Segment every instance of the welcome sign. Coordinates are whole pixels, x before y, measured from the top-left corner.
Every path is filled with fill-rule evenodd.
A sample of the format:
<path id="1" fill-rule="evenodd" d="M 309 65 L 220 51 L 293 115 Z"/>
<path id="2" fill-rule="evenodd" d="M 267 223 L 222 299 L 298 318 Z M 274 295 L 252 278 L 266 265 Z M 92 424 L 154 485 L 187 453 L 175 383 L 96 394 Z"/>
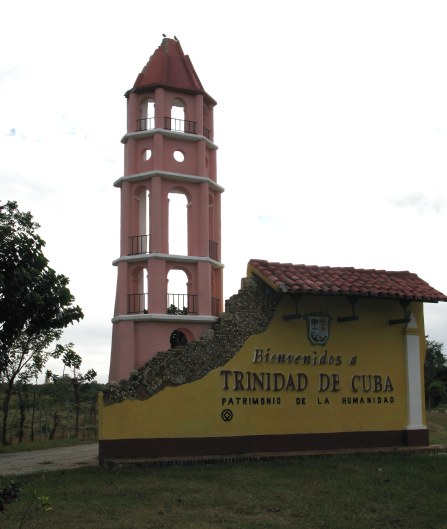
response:
<path id="1" fill-rule="evenodd" d="M 393 300 L 369 298 L 359 300 L 356 309 L 359 317 L 349 322 L 339 317 L 349 311 L 349 304 L 343 296 L 308 295 L 300 297 L 300 315 L 296 309 L 296 301 L 292 296 L 280 295 L 273 317 L 264 332 L 249 336 L 240 349 L 226 362 L 211 370 L 199 379 L 172 387 L 165 386 L 149 398 L 141 400 L 137 397 L 101 407 L 100 420 L 100 447 L 102 460 L 111 457 L 152 457 L 270 451 L 284 451 L 429 444 L 426 430 L 422 380 L 424 343 L 423 303 L 411 302 L 411 322 L 399 325 L 389 324 L 401 316 L 401 306 Z M 325 323 L 318 322 L 318 341 L 326 327 L 328 331 L 322 345 L 315 343 L 315 328 L 307 324 L 317 314 L 325 314 Z"/>

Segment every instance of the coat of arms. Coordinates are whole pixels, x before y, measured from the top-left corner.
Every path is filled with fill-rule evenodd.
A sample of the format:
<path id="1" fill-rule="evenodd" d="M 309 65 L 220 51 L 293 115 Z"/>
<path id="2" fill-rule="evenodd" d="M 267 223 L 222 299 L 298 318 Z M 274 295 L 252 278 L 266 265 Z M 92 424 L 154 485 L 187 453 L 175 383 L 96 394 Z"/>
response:
<path id="1" fill-rule="evenodd" d="M 306 316 L 307 321 L 308 333 L 308 338 L 312 344 L 321 345 L 325 345 L 328 340 L 329 336 L 329 328 L 330 316 L 327 314 L 320 314 L 310 314 Z"/>

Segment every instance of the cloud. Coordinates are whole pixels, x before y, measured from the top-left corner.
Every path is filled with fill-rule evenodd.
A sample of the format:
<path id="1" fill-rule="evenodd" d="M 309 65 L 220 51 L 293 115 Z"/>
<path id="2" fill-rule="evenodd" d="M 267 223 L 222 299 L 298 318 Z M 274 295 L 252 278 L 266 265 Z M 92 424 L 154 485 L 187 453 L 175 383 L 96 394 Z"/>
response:
<path id="1" fill-rule="evenodd" d="M 34 200 L 40 200 L 54 194 L 54 188 L 40 181 L 35 180 L 33 176 L 27 177 L 15 171 L 1 170 L 0 173 L 0 181 L 2 181 L 2 193 L 3 199 L 15 200 L 19 197 L 27 196 L 28 197 L 33 197 Z"/>
<path id="2" fill-rule="evenodd" d="M 409 208 L 414 209 L 421 215 L 432 212 L 437 214 L 441 212 L 446 205 L 446 201 L 444 197 L 431 197 L 421 192 L 414 192 L 405 194 L 399 197 L 392 197 L 389 199 L 391 203 L 401 208 Z"/>
<path id="3" fill-rule="evenodd" d="M 11 67 L 4 67 L 0 69 L 0 89 L 12 82 L 18 80 L 22 75 L 21 69 L 15 65 Z"/>
<path id="4" fill-rule="evenodd" d="M 257 218 L 261 223 L 265 224 L 269 224 L 273 222 L 274 222 L 275 218 L 273 216 L 267 215 L 258 215 Z"/>

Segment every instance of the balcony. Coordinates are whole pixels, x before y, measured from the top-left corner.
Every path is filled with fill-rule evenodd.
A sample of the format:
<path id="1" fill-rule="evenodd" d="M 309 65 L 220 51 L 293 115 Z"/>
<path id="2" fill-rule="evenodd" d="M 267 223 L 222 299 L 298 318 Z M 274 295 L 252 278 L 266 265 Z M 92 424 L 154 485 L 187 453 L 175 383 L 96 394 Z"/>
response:
<path id="1" fill-rule="evenodd" d="M 180 119 L 176 118 L 166 117 L 164 119 L 164 129 L 177 132 L 182 132 L 192 134 L 197 134 L 197 123 L 193 121 Z M 152 130 L 156 128 L 155 125 L 155 120 L 154 116 L 149 118 L 145 118 L 137 119 L 137 130 L 140 131 Z M 212 141 L 212 131 L 204 126 L 203 128 L 203 134 L 208 140 Z"/>
<path id="2" fill-rule="evenodd" d="M 196 122 L 187 120 L 177 119 L 178 118 L 164 117 L 164 128 L 167 130 L 172 130 L 172 131 L 196 134 Z"/>
<path id="3" fill-rule="evenodd" d="M 128 314 L 147 313 L 147 293 L 139 293 L 135 294 L 128 294 Z"/>
<path id="4" fill-rule="evenodd" d="M 129 251 L 128 255 L 135 255 L 139 254 L 150 253 L 150 235 L 140 235 L 136 236 L 132 236 L 128 237 L 129 241 Z"/>
<path id="5" fill-rule="evenodd" d="M 151 130 L 155 128 L 155 120 L 154 116 L 149 118 L 145 118 L 139 119 L 137 121 L 137 130 L 140 131 Z"/>
<path id="6" fill-rule="evenodd" d="M 184 315 L 191 314 L 198 314 L 197 305 L 198 295 L 194 294 L 175 294 L 167 293 L 167 313 L 170 314 Z"/>
<path id="7" fill-rule="evenodd" d="M 167 314 L 178 315 L 198 314 L 198 295 L 194 294 L 175 294 L 167 293 Z M 147 303 L 148 299 L 148 293 L 128 294 L 128 314 L 148 314 L 148 307 Z M 211 314 L 214 316 L 219 316 L 220 312 L 220 299 L 212 297 L 211 300 Z"/>

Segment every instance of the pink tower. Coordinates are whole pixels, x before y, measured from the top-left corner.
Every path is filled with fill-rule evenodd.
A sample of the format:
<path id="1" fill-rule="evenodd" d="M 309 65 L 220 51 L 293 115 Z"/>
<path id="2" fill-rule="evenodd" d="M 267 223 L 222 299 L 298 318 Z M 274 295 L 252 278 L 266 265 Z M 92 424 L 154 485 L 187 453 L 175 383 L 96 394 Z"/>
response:
<path id="1" fill-rule="evenodd" d="M 158 352 L 196 339 L 215 322 L 222 309 L 221 214 L 221 194 L 224 190 L 216 181 L 216 146 L 213 142 L 213 109 L 216 103 L 204 90 L 191 62 L 177 39 L 164 38 L 161 44 L 137 78 L 132 89 L 127 92 L 127 132 L 122 140 L 125 147 L 125 174 L 113 184 L 121 189 L 121 222 L 120 257 L 113 262 L 118 270 L 109 379 L 116 381 L 128 377 L 132 370 L 142 365 Z M 175 235 L 170 233 L 170 204 L 179 194 L 184 201 L 185 249 L 182 255 L 175 254 L 169 246 Z M 169 285 L 168 276 L 174 269 L 183 272 L 185 280 L 182 292 L 173 292 Z"/>

